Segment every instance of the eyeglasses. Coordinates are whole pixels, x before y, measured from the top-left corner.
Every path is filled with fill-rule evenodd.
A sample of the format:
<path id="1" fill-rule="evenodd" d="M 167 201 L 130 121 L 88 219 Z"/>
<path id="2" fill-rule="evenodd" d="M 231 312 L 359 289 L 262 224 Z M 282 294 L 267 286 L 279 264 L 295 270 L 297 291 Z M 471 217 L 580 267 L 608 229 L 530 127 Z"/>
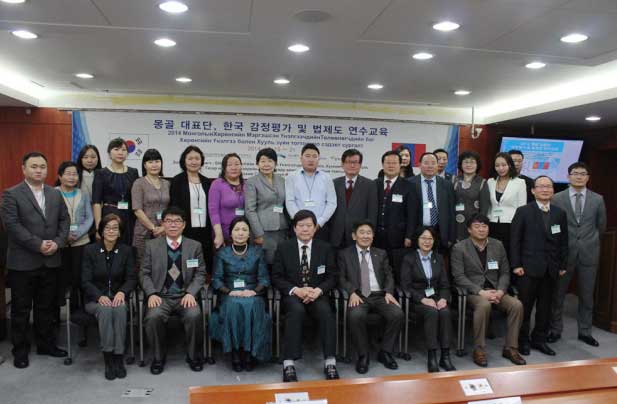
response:
<path id="1" fill-rule="evenodd" d="M 105 228 L 104 226 L 104 231 L 109 232 L 115 232 L 119 231 L 119 227 L 117 226 L 111 226 L 113 227 L 106 226 Z"/>
<path id="2" fill-rule="evenodd" d="M 434 238 L 432 237 L 419 237 L 420 240 L 425 241 L 434 241 Z"/>
<path id="3" fill-rule="evenodd" d="M 352 165 L 358 165 L 362 163 L 358 160 L 359 161 L 353 160 L 347 160 L 346 159 L 345 164 Z"/>
<path id="4" fill-rule="evenodd" d="M 172 225 L 181 225 L 185 222 L 184 221 L 183 219 L 165 219 L 164 222 L 165 224 Z"/>
<path id="5" fill-rule="evenodd" d="M 586 172 L 572 172 L 569 174 L 570 176 L 583 177 L 588 176 L 588 173 Z"/>

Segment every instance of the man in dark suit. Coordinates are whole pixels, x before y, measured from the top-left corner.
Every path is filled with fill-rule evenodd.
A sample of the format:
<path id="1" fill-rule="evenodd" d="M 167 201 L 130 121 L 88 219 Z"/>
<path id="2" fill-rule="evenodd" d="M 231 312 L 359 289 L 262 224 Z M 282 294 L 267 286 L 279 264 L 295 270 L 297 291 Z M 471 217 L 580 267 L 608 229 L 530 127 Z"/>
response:
<path id="1" fill-rule="evenodd" d="M 285 323 L 285 342 L 283 346 L 283 382 L 296 382 L 297 378 L 294 361 L 302 357 L 303 322 L 306 315 L 310 315 L 318 324 L 325 362 L 324 369 L 326 380 L 339 379 L 336 367 L 336 327 L 334 313 L 327 296 L 330 290 L 335 287 L 338 276 L 334 251 L 329 243 L 314 238 L 317 226 L 317 219 L 314 213 L 308 210 L 300 210 L 295 214 L 292 223 L 296 237 L 279 244 L 275 256 L 272 273 L 272 283 L 282 294 L 281 303 L 286 314 Z"/>
<path id="2" fill-rule="evenodd" d="M 526 185 L 527 193 L 527 203 L 534 201 L 534 196 L 532 190 L 534 187 L 534 181 L 530 177 L 521 174 L 523 166 L 524 156 L 523 152 L 519 150 L 514 149 L 507 152 L 511 157 L 513 161 L 515 168 L 518 177 L 524 180 Z"/>
<path id="3" fill-rule="evenodd" d="M 351 233 L 354 222 L 368 219 L 375 227 L 377 219 L 377 190 L 374 181 L 359 175 L 363 160 L 361 152 L 355 149 L 347 149 L 342 156 L 342 165 L 345 175 L 334 179 L 334 185 L 337 198 L 337 208 L 330 222 L 331 228 L 330 241 L 335 248 L 343 248 L 354 244 Z"/>
<path id="4" fill-rule="evenodd" d="M 44 184 L 47 174 L 47 161 L 43 153 L 33 152 L 23 156 L 22 165 L 24 181 L 4 192 L 0 213 L 8 236 L 7 264 L 9 282 L 12 293 L 11 316 L 11 334 L 13 345 L 14 367 L 24 368 L 29 365 L 29 333 L 30 309 L 34 306 L 34 323 L 37 354 L 58 357 L 66 356 L 67 352 L 56 347 L 55 334 L 53 322 L 56 294 L 56 272 L 62 263 L 59 250 L 65 245 L 69 231 L 70 220 L 67 208 L 59 191 Z"/>
<path id="5" fill-rule="evenodd" d="M 434 228 L 438 234 L 440 251 L 444 252 L 453 244 L 456 238 L 455 211 L 455 199 L 452 183 L 445 180 L 436 174 L 438 165 L 436 155 L 432 153 L 424 153 L 420 158 L 420 167 L 421 173 L 410 180 L 413 190 L 415 206 L 414 208 L 415 214 L 413 221 L 416 228 L 423 226 L 430 226 Z"/>
<path id="6" fill-rule="evenodd" d="M 452 181 L 452 174 L 446 172 L 446 168 L 448 164 L 449 156 L 447 150 L 440 148 L 433 151 L 433 153 L 437 158 L 437 176 L 441 177 L 451 184 Z"/>
<path id="7" fill-rule="evenodd" d="M 374 236 L 374 226 L 369 220 L 355 222 L 352 235 L 355 244 L 340 251 L 338 255 L 339 284 L 349 294 L 348 313 L 349 325 L 353 342 L 358 354 L 358 360 L 356 364 L 356 371 L 362 375 L 368 371 L 370 354 L 366 320 L 369 312 L 374 312 L 380 315 L 385 321 L 385 325 L 378 359 L 387 369 L 397 369 L 398 365 L 392 355 L 397 337 L 400 331 L 404 318 L 403 313 L 397 301 L 393 296 L 394 280 L 386 252 L 380 249 L 372 247 Z"/>
<path id="8" fill-rule="evenodd" d="M 554 351 L 546 344 L 553 291 L 559 282 L 559 278 L 565 274 L 568 256 L 568 225 L 565 211 L 550 202 L 554 192 L 552 180 L 546 176 L 540 176 L 535 179 L 533 193 L 536 201 L 518 208 L 513 218 L 511 230 L 511 266 L 515 275 L 520 298 L 524 308 L 524 316 L 519 336 L 519 349 L 521 354 L 528 355 L 530 347 L 548 355 L 555 355 Z M 530 343 L 530 318 L 534 304 L 536 307 L 535 324 Z"/>
<path id="9" fill-rule="evenodd" d="M 387 151 L 382 156 L 382 164 L 384 176 L 376 179 L 378 212 L 377 210 L 377 227 L 374 245 L 386 251 L 397 276 L 405 249 L 411 247 L 414 230 L 413 220 L 415 216 L 414 208 L 415 204 L 413 197 L 411 184 L 405 179 L 400 176 L 402 157 L 395 151 Z"/>

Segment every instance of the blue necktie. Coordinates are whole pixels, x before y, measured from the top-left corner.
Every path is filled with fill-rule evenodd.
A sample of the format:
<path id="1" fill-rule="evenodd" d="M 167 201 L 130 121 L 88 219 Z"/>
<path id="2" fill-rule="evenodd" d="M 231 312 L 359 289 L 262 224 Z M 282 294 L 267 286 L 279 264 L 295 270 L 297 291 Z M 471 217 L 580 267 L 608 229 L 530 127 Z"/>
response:
<path id="1" fill-rule="evenodd" d="M 432 185 L 433 179 L 426 179 L 425 181 L 427 185 L 427 193 L 428 201 L 433 205 L 430 209 L 430 220 L 431 226 L 435 226 L 437 224 L 438 220 L 438 212 L 433 192 Z"/>

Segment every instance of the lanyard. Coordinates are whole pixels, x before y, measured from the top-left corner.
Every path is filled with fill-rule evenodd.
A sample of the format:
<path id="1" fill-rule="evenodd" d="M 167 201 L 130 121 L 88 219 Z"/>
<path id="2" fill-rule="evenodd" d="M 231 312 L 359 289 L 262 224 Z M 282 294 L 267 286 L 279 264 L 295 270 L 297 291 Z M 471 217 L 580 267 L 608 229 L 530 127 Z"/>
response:
<path id="1" fill-rule="evenodd" d="M 317 173 L 318 174 L 317 170 L 313 175 L 312 178 L 312 182 L 310 187 L 309 188 L 308 182 L 304 173 L 304 172 L 301 173 L 305 184 L 307 189 L 309 193 L 309 199 L 307 199 L 312 201 L 312 190 L 314 186 L 316 178 Z"/>

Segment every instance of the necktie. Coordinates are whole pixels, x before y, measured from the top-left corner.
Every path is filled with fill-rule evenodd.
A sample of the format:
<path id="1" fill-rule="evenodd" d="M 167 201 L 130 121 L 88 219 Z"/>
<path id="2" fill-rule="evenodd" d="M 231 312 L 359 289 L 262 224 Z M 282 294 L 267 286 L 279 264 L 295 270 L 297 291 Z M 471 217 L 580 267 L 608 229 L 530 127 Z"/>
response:
<path id="1" fill-rule="evenodd" d="M 348 183 L 348 187 L 346 189 L 345 194 L 346 204 L 349 205 L 350 198 L 351 198 L 353 190 L 353 182 L 352 180 L 348 180 L 347 183 Z"/>
<path id="2" fill-rule="evenodd" d="M 389 195 L 389 194 L 391 190 L 391 180 L 386 180 L 386 187 L 384 193 L 385 195 Z"/>
<path id="3" fill-rule="evenodd" d="M 304 245 L 302 247 L 301 268 L 302 278 L 302 282 L 304 287 L 307 287 L 309 282 L 309 265 L 308 261 L 307 250 L 308 246 Z"/>
<path id="4" fill-rule="evenodd" d="M 541 205 L 542 207 L 542 211 L 546 213 L 550 212 L 549 211 L 549 207 L 546 205 Z"/>
<path id="5" fill-rule="evenodd" d="M 580 192 L 575 194 L 576 199 L 575 200 L 575 216 L 577 223 L 580 223 L 582 215 L 582 195 Z"/>
<path id="6" fill-rule="evenodd" d="M 171 242 L 171 246 L 173 250 L 176 250 L 179 246 L 179 245 L 178 241 L 174 240 Z"/>
<path id="7" fill-rule="evenodd" d="M 367 250 L 362 250 L 361 253 L 362 258 L 360 263 L 361 275 L 361 292 L 364 297 L 367 297 L 370 293 L 369 263 L 366 258 Z"/>
<path id="8" fill-rule="evenodd" d="M 428 200 L 431 204 L 430 213 L 430 220 L 431 226 L 435 226 L 437 224 L 438 220 L 438 213 L 437 208 L 434 197 L 432 186 L 433 179 L 426 179 L 425 181 L 427 185 L 427 196 Z"/>

